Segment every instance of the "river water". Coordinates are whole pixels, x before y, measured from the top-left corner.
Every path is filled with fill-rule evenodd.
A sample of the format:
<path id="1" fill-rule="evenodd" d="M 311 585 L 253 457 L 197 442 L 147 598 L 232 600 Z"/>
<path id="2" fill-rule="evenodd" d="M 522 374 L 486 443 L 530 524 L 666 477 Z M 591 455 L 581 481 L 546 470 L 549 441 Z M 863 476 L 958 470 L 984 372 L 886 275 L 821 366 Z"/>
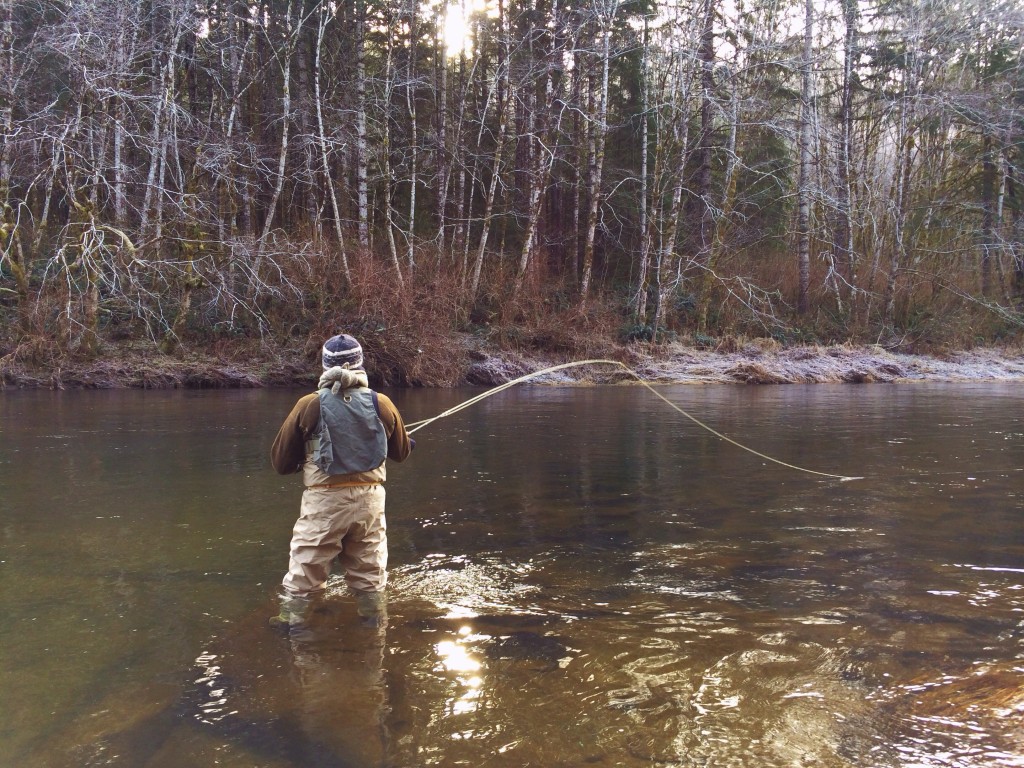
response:
<path id="1" fill-rule="evenodd" d="M 658 388 L 672 402 L 732 438 L 793 465 L 865 479 L 842 483 L 778 466 L 713 437 L 640 387 L 518 387 L 419 431 L 414 456 L 389 470 L 388 513 L 391 559 L 388 620 L 376 628 L 361 624 L 342 584 L 333 581 L 305 637 L 283 637 L 268 628 L 300 494 L 298 477 L 277 477 L 268 466 L 269 443 L 299 391 L 10 393 L 0 399 L 0 766 L 268 766 L 1023 766 L 1024 742 L 1024 389 L 1004 384 L 909 385 Z M 435 415 L 481 390 L 390 392 L 409 422 Z"/>

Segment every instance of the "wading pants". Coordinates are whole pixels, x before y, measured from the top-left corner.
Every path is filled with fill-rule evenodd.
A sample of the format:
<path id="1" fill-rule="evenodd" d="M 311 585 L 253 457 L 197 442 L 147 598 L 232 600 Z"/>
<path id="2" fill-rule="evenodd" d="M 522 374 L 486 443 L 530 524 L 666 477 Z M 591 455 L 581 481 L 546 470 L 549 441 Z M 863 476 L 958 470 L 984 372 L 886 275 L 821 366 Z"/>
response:
<path id="1" fill-rule="evenodd" d="M 384 487 L 380 484 L 327 488 L 308 488 L 303 491 L 300 515 L 294 526 L 290 549 L 289 569 L 282 583 L 286 595 L 304 597 L 323 590 L 330 572 L 331 561 L 340 554 L 340 563 L 344 568 L 347 585 L 358 593 L 382 591 L 386 585 L 387 548 Z"/>

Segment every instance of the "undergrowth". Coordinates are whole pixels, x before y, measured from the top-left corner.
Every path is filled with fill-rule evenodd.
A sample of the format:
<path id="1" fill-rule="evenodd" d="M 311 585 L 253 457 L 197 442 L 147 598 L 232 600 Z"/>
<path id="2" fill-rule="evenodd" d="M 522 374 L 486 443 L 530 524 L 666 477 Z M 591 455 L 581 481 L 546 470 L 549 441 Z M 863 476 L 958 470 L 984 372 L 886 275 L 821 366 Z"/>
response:
<path id="1" fill-rule="evenodd" d="M 86 328 L 73 312 L 79 298 L 66 291 L 40 292 L 18 302 L 9 294 L 0 295 L 0 383 L 46 386 L 65 381 L 86 386 L 145 386 L 148 380 L 171 386 L 242 386 L 253 383 L 304 383 L 316 379 L 322 340 L 343 331 L 362 341 L 372 382 L 379 386 L 449 386 L 463 382 L 474 361 L 487 354 L 542 356 L 559 362 L 598 356 L 628 361 L 638 352 L 658 358 L 682 346 L 723 355 L 749 347 L 751 342 L 786 347 L 870 344 L 894 351 L 931 354 L 988 345 L 1012 345 L 1021 342 L 1022 316 L 953 294 L 903 296 L 894 321 L 883 322 L 877 300 L 859 308 L 821 292 L 808 316 L 797 316 L 782 292 L 756 294 L 757 305 L 724 282 L 710 303 L 708 327 L 696 329 L 693 304 L 682 286 L 676 299 L 667 301 L 662 324 L 656 329 L 634 317 L 630 292 L 596 292 L 581 303 L 573 280 L 546 272 L 534 274 L 517 291 L 497 260 L 487 261 L 475 296 L 467 288 L 460 265 L 447 255 L 424 251 L 416 269 L 398 280 L 391 262 L 358 253 L 348 254 L 350 281 L 346 286 L 339 254 L 324 248 L 311 252 L 305 249 L 282 261 L 277 287 L 246 302 L 226 300 L 220 285 L 207 284 L 194 290 L 184 322 L 174 325 L 174 344 L 165 343 L 171 328 L 157 319 L 173 316 L 178 307 L 163 298 L 159 314 L 121 296 L 102 296 L 95 326 Z"/>

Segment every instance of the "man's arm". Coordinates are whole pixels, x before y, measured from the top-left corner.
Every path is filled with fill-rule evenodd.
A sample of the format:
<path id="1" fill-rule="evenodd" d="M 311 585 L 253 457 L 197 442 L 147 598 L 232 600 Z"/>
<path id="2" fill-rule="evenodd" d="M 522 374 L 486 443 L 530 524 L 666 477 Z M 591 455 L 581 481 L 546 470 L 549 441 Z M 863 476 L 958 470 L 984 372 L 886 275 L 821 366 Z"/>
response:
<path id="1" fill-rule="evenodd" d="M 380 415 L 388 436 L 388 458 L 398 462 L 404 461 L 411 453 L 414 443 L 408 434 L 401 416 L 391 400 L 385 395 L 377 393 L 378 404 Z"/>
<path id="2" fill-rule="evenodd" d="M 315 392 L 300 399 L 295 405 L 280 427 L 271 449 L 271 463 L 276 472 L 283 475 L 300 472 L 305 459 L 305 445 L 316 426 L 319 419 L 319 398 Z"/>

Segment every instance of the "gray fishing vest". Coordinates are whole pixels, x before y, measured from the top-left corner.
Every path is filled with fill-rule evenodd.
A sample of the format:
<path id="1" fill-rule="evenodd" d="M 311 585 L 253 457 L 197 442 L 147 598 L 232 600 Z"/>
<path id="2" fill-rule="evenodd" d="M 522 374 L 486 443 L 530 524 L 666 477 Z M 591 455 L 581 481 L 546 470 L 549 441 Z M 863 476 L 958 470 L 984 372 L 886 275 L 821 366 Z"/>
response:
<path id="1" fill-rule="evenodd" d="M 312 441 L 312 461 L 326 474 L 335 475 L 365 472 L 378 468 L 384 463 L 387 455 L 387 433 L 376 409 L 372 390 L 364 387 L 343 390 L 335 396 L 329 387 L 319 390 L 320 414 L 317 434 Z"/>

